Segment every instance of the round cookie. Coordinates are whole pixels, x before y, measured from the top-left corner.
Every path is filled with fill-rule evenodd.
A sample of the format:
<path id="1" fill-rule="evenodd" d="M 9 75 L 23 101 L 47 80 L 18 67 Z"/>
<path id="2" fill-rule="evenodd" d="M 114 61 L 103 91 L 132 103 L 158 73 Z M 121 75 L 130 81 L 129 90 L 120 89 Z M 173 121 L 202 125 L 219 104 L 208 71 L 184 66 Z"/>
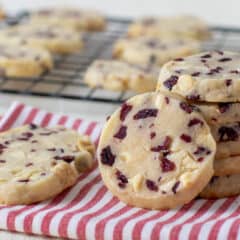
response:
<path id="1" fill-rule="evenodd" d="M 103 129 L 98 148 L 97 154 L 99 166 L 103 181 L 110 191 L 121 200 L 127 204 L 139 207 L 154 209 L 163 209 L 172 208 L 190 202 L 206 185 L 213 174 L 213 160 L 216 149 L 216 145 L 209 128 L 202 116 L 185 102 L 160 93 L 155 92 L 138 95 L 130 99 L 121 106 L 110 118 Z"/>
<path id="2" fill-rule="evenodd" d="M 80 34 L 72 30 L 53 25 L 21 25 L 13 27 L 0 31 L 0 44 L 6 44 L 6 43 L 10 44 L 27 45 L 33 47 L 40 47 L 45 48 L 51 52 L 61 54 L 66 54 L 73 53 L 80 50 L 83 46 L 83 42 L 82 38 Z"/>
<path id="3" fill-rule="evenodd" d="M 157 68 L 134 65 L 125 62 L 113 60 L 95 60 L 90 66 L 87 70 L 84 79 L 85 83 L 89 86 L 94 88 L 96 87 L 100 87 L 111 90 L 117 91 L 132 90 L 138 92 L 143 92 L 154 91 L 157 82 L 158 74 L 159 70 Z"/>
<path id="4" fill-rule="evenodd" d="M 155 17 L 147 17 L 138 20 L 130 25 L 128 29 L 128 36 L 132 37 L 147 36 L 175 39 L 176 38 L 185 38 L 201 40 L 208 39 L 211 35 L 211 34 L 206 23 L 200 19 L 196 17 L 192 16 L 186 16 L 182 16 L 168 17 L 163 17 L 159 18 Z"/>
<path id="5" fill-rule="evenodd" d="M 217 125 L 221 124 L 234 123 L 240 121 L 240 103 L 236 102 L 237 103 L 192 103 L 195 105 L 200 109 L 206 121 L 211 125 Z"/>
<path id="6" fill-rule="evenodd" d="M 113 57 L 116 58 L 121 59 L 128 62 L 136 64 L 152 64 L 160 66 L 170 60 L 181 57 L 193 54 L 199 51 L 199 43 L 191 40 L 176 39 L 170 40 L 164 40 L 159 38 L 149 37 L 142 37 L 138 38 L 130 39 L 131 38 L 119 39 L 115 44 L 113 50 Z"/>
<path id="7" fill-rule="evenodd" d="M 104 17 L 99 13 L 97 11 L 87 10 L 68 8 L 56 8 L 54 9 L 43 9 L 36 12 L 32 13 L 30 17 L 30 22 L 32 23 L 43 24 L 49 23 L 47 24 L 54 24 L 79 31 L 100 31 L 104 30 L 106 26 L 106 22 Z"/>
<path id="8" fill-rule="evenodd" d="M 72 130 L 68 130 L 60 126 L 52 128 L 43 128 L 33 124 L 9 130 L 0 134 L 0 203 L 12 205 L 15 204 L 29 204 L 47 199 L 54 196 L 75 183 L 80 173 L 87 170 L 92 167 L 93 162 L 94 148 L 88 137 L 79 135 L 78 133 Z"/>
<path id="9" fill-rule="evenodd" d="M 0 44 L 0 76 L 17 77 L 34 77 L 38 76 L 47 71 L 53 69 L 53 61 L 52 57 L 49 52 L 43 49 L 33 48 L 24 46 L 4 44 Z"/>
<path id="10" fill-rule="evenodd" d="M 240 70 L 239 72 L 240 57 L 239 53 L 216 51 L 207 52 L 183 58 L 179 58 L 169 62 L 164 65 L 161 70 L 158 83 L 157 90 L 171 92 L 182 96 L 189 100 L 197 101 L 216 102 L 235 102 L 240 100 L 239 89 L 240 91 Z"/>
<path id="11" fill-rule="evenodd" d="M 214 162 L 214 176 L 223 176 L 236 174 L 240 174 L 240 155 L 236 155 L 235 157 L 234 155 L 232 156 L 227 158 L 221 159 L 216 159 Z"/>
<path id="12" fill-rule="evenodd" d="M 214 176 L 209 183 L 200 194 L 200 197 L 210 199 L 222 198 L 234 196 L 240 194 L 240 174 L 235 174 L 237 175 L 233 175 L 218 177 Z"/>

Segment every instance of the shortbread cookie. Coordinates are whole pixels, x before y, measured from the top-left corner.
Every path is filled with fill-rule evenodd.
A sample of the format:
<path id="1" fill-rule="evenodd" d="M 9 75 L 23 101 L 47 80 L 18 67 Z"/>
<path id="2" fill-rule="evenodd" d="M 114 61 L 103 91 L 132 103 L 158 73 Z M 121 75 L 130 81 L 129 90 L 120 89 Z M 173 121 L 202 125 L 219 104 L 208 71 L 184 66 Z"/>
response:
<path id="1" fill-rule="evenodd" d="M 19 77 L 33 77 L 38 76 L 47 71 L 53 68 L 53 61 L 52 57 L 49 52 L 43 49 L 34 48 L 16 45 L 0 44 L 0 76 Z"/>
<path id="2" fill-rule="evenodd" d="M 157 80 L 159 71 L 158 68 L 139 66 L 130 64 L 125 62 L 112 60 L 96 60 L 90 66 L 87 71 L 85 75 L 84 81 L 91 87 L 100 87 L 111 90 L 117 91 L 128 90 L 132 90 L 138 92 L 144 92 L 153 91 L 156 87 Z"/>
<path id="3" fill-rule="evenodd" d="M 209 183 L 200 194 L 200 197 L 209 199 L 220 198 L 230 197 L 232 196 L 239 195 L 240 193 L 240 174 L 235 174 L 237 175 L 233 175 L 218 177 L 214 176 Z"/>
<path id="4" fill-rule="evenodd" d="M 90 168 L 93 163 L 94 147 L 87 137 L 78 135 L 78 133 L 72 130 L 68 130 L 62 127 L 46 128 L 39 127 L 33 124 L 19 127 L 0 134 L 0 203 L 7 204 L 29 204 L 47 199 L 54 196 L 75 183 L 80 173 Z"/>
<path id="5" fill-rule="evenodd" d="M 160 66 L 170 60 L 181 57 L 193 54 L 199 51 L 199 43 L 191 40 L 182 40 L 178 39 L 170 40 L 163 40 L 158 38 L 148 37 L 143 37 L 137 38 L 132 39 L 128 38 L 118 40 L 115 44 L 113 50 L 113 57 L 132 63 L 137 64 L 154 64 Z"/>
<path id="6" fill-rule="evenodd" d="M 31 14 L 30 18 L 30 22 L 32 23 L 49 24 L 54 24 L 65 27 L 75 29 L 73 30 L 96 31 L 101 31 L 105 28 L 106 24 L 105 18 L 99 13 L 96 11 L 68 8 L 57 8 L 53 9 L 46 9 L 40 10 Z"/>
<path id="7" fill-rule="evenodd" d="M 2 43 L 7 44 L 5 43 L 16 44 L 27 45 L 33 47 L 40 47 L 45 48 L 50 51 L 54 53 L 65 54 L 72 53 L 80 50 L 83 46 L 83 41 L 81 35 L 73 30 L 67 29 L 52 25 L 48 25 L 21 25 L 14 27 L 8 28 L 0 32 L 0 44 Z"/>
<path id="8" fill-rule="evenodd" d="M 217 176 L 223 176 L 227 175 L 240 174 L 240 154 L 234 156 L 222 159 L 216 159 L 214 162 L 214 175 Z"/>
<path id="9" fill-rule="evenodd" d="M 98 153 L 99 166 L 104 183 L 114 195 L 127 204 L 139 207 L 154 209 L 161 209 L 172 208 L 190 202 L 205 187 L 213 174 L 213 160 L 216 149 L 216 145 L 209 128 L 202 116 L 192 108 L 185 102 L 176 99 L 160 93 L 154 92 L 135 96 L 122 105 L 110 118 L 107 122 L 104 128 L 99 142 Z"/>
<path id="10" fill-rule="evenodd" d="M 234 123 L 240 121 L 240 103 L 235 103 L 194 103 L 201 111 L 206 121 L 211 125 L 216 125 L 230 123 Z"/>
<path id="11" fill-rule="evenodd" d="M 129 37 L 150 36 L 173 39 L 176 38 L 184 38 L 197 39 L 201 40 L 208 39 L 211 35 L 207 25 L 205 22 L 198 18 L 193 16 L 174 16 L 170 17 L 162 17 L 160 18 L 148 17 L 138 20 L 129 26 L 128 33 Z"/>
<path id="12" fill-rule="evenodd" d="M 239 101 L 240 97 L 239 93 L 240 89 L 240 72 L 239 68 L 240 62 L 240 53 L 216 51 L 211 52 L 207 52 L 183 58 L 179 58 L 169 62 L 162 67 L 159 78 L 157 90 L 168 91 L 183 96 L 189 100 L 213 102 L 232 102 Z"/>

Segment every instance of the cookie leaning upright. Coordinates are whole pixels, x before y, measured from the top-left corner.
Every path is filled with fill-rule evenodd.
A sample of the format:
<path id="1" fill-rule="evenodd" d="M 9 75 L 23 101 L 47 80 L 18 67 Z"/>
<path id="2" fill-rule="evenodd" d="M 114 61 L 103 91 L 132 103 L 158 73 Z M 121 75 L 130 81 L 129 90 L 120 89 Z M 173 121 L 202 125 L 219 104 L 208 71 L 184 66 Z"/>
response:
<path id="1" fill-rule="evenodd" d="M 103 180 L 111 192 L 121 200 L 128 204 L 139 207 L 154 209 L 161 209 L 172 208 L 187 203 L 196 197 L 209 181 L 213 174 L 213 160 L 216 149 L 216 145 L 209 128 L 202 116 L 194 107 L 183 101 L 160 93 L 148 93 L 136 96 L 130 99 L 110 117 L 105 126 L 102 133 L 99 144 L 97 154 L 99 165 Z"/>
<path id="2" fill-rule="evenodd" d="M 0 134 L 0 203 L 7 204 L 29 204 L 47 199 L 54 196 L 75 183 L 80 173 L 85 171 L 91 168 L 93 164 L 94 150 L 94 146 L 90 141 L 88 137 L 79 135 L 78 133 L 72 130 L 68 130 L 60 126 L 52 128 L 44 128 L 32 124 L 10 130 Z"/>
<path id="3" fill-rule="evenodd" d="M 161 70 L 158 83 L 157 90 L 174 93 L 182 96 L 189 100 L 197 101 L 216 102 L 235 102 L 240 101 L 240 97 L 239 93 L 240 89 L 240 73 L 239 69 L 240 61 L 240 54 L 226 51 L 212 51 L 173 60 L 164 65 Z"/>

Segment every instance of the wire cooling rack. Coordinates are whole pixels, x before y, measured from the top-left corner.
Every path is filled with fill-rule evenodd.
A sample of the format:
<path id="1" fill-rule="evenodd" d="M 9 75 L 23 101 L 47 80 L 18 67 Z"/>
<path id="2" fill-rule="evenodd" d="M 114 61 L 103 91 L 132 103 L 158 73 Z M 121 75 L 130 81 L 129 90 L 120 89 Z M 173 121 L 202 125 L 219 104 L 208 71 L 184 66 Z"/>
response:
<path id="1" fill-rule="evenodd" d="M 107 59 L 111 57 L 112 44 L 119 38 L 124 35 L 131 20 L 127 20 L 116 18 L 108 18 L 108 26 L 105 32 L 91 33 L 86 35 L 85 44 L 85 48 L 80 52 L 65 56 L 55 56 L 55 68 L 39 77 L 35 78 L 0 78 L 0 92 L 5 93 L 11 93 L 23 95 L 30 95 L 50 97 L 92 101 L 100 102 L 121 103 L 134 93 L 128 92 L 115 92 L 97 88 L 95 89 L 88 88 L 83 81 L 83 77 L 86 70 L 93 60 L 100 58 Z M 211 50 L 220 49 L 240 51 L 240 29 L 219 27 L 211 27 L 213 38 L 209 41 L 203 44 L 203 50 Z M 16 24 L 21 18 L 9 19 L 4 24 Z"/>

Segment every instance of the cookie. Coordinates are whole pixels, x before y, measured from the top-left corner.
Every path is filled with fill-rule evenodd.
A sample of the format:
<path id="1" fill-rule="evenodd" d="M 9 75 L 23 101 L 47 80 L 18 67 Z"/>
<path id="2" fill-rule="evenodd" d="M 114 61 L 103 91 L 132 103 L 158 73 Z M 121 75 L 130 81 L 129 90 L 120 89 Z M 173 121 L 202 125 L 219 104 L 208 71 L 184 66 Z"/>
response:
<path id="1" fill-rule="evenodd" d="M 146 17 L 142 19 L 138 20 L 130 25 L 128 29 L 128 36 L 132 37 L 147 36 L 151 36 L 155 37 L 175 39 L 176 38 L 185 38 L 202 40 L 207 39 L 211 36 L 211 34 L 206 23 L 200 19 L 196 17 L 192 16 L 176 16 L 174 17 L 163 17 L 159 18 L 155 17 Z"/>
<path id="2" fill-rule="evenodd" d="M 158 74 L 159 70 L 157 68 L 141 66 L 130 64 L 122 61 L 112 60 L 96 60 L 91 64 L 86 73 L 84 79 L 85 83 L 89 86 L 94 88 L 96 87 L 100 87 L 111 90 L 118 91 L 128 90 L 132 90 L 136 92 L 143 92 L 154 91 L 157 82 Z"/>
<path id="3" fill-rule="evenodd" d="M 46 9 L 40 10 L 31 14 L 30 18 L 30 22 L 33 23 L 44 24 L 48 23 L 49 24 L 54 24 L 79 31 L 100 31 L 104 30 L 106 26 L 106 22 L 105 19 L 99 12 L 95 11 L 86 10 L 69 8 L 56 8 L 54 9 Z"/>
<path id="4" fill-rule="evenodd" d="M 227 175 L 240 174 L 240 154 L 238 155 L 237 155 L 222 159 L 216 159 L 214 162 L 214 175 L 217 176 L 223 176 Z"/>
<path id="5" fill-rule="evenodd" d="M 240 54 L 238 53 L 218 51 L 211 51 L 183 58 L 178 58 L 164 65 L 161 70 L 158 83 L 157 90 L 171 92 L 182 96 L 189 100 L 212 102 L 235 102 L 240 100 L 239 90 L 240 92 L 240 73 L 239 69 L 240 59 Z"/>
<path id="6" fill-rule="evenodd" d="M 234 123 L 240 121 L 240 103 L 236 102 L 237 103 L 194 103 L 201 111 L 206 121 L 211 125 L 217 125 L 230 123 Z"/>
<path id="7" fill-rule="evenodd" d="M 222 198 L 234 196 L 240 194 L 240 174 L 235 174 L 237 175 L 233 175 L 218 177 L 214 176 L 209 183 L 200 194 L 200 197 L 209 199 Z"/>
<path id="8" fill-rule="evenodd" d="M 92 167 L 93 161 L 94 149 L 93 145 L 86 136 L 81 136 L 76 132 L 72 130 L 68 130 L 60 126 L 52 128 L 43 128 L 33 124 L 24 126 L 0 133 L 0 203 L 12 205 L 15 204 L 29 204 L 47 199 L 54 196 L 75 183 L 80 173 Z"/>
<path id="9" fill-rule="evenodd" d="M 165 40 L 157 38 L 151 37 L 142 37 L 133 39 L 127 38 L 118 40 L 115 44 L 113 48 L 113 57 L 116 58 L 121 59 L 128 62 L 136 64 L 152 64 L 160 66 L 170 60 L 181 57 L 193 54 L 199 51 L 199 43 L 195 41 L 189 40 L 182 40 L 178 39 L 170 40 Z"/>
<path id="10" fill-rule="evenodd" d="M 43 49 L 34 48 L 16 45 L 2 44 L 0 42 L 0 76 L 17 77 L 34 77 L 38 76 L 47 71 L 53 69 L 53 61 L 52 57 L 49 52 Z"/>
<path id="11" fill-rule="evenodd" d="M 99 166 L 103 181 L 110 191 L 121 200 L 127 204 L 139 207 L 154 209 L 163 209 L 174 208 L 178 206 L 190 202 L 206 185 L 213 174 L 213 161 L 216 149 L 216 145 L 209 128 L 202 116 L 193 109 L 189 109 L 185 102 L 157 92 L 138 95 L 130 99 L 121 106 L 110 118 L 103 129 L 98 148 L 97 154 Z"/>
<path id="12" fill-rule="evenodd" d="M 82 38 L 80 34 L 72 30 L 63 28 L 53 25 L 48 25 L 21 25 L 13 27 L 8 28 L 0 32 L 0 44 L 7 44 L 5 43 L 14 44 L 27 45 L 33 47 L 41 47 L 46 49 L 53 53 L 66 54 L 73 53 L 80 50 L 83 46 L 83 42 Z"/>

